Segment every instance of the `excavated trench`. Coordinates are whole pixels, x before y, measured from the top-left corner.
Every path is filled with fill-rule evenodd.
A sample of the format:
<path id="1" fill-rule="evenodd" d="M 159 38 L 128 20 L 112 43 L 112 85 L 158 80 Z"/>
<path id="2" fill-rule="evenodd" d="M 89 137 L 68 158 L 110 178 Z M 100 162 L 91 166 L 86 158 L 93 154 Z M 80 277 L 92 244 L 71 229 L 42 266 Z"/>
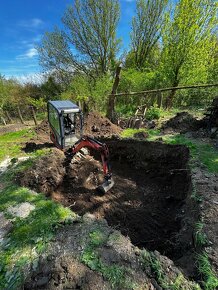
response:
<path id="1" fill-rule="evenodd" d="M 62 183 L 52 191 L 51 197 L 81 215 L 89 212 L 93 214 L 98 218 L 105 218 L 110 225 L 118 229 L 125 235 L 129 236 L 133 244 L 141 248 L 144 247 L 150 250 L 157 250 L 161 253 L 168 256 L 175 261 L 180 259 L 186 253 L 192 250 L 192 238 L 193 226 L 197 210 L 193 208 L 192 202 L 190 197 L 191 191 L 191 175 L 188 167 L 189 153 L 188 149 L 184 146 L 174 145 L 167 145 L 159 143 L 139 141 L 135 140 L 106 140 L 110 151 L 112 170 L 115 183 L 114 187 L 103 196 L 96 193 L 95 189 L 103 180 L 102 167 L 101 163 L 90 155 L 74 158 L 71 164 L 67 169 Z"/>

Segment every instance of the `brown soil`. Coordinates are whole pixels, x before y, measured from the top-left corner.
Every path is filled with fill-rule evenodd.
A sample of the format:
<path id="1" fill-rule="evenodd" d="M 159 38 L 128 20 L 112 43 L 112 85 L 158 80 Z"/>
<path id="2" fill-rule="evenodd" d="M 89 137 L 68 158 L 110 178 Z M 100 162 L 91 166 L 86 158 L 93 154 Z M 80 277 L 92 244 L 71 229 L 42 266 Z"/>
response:
<path id="1" fill-rule="evenodd" d="M 118 135 L 121 133 L 122 129 L 116 125 L 111 122 L 110 120 L 105 117 L 101 116 L 98 112 L 91 112 L 84 116 L 84 134 L 86 135 L 90 135 L 94 137 L 110 137 L 114 135 Z"/>
<path id="2" fill-rule="evenodd" d="M 129 289 L 152 290 L 158 290 L 162 289 L 155 279 L 157 279 L 152 269 L 148 258 L 145 257 L 147 252 L 140 249 L 132 245 L 130 239 L 121 235 L 120 232 L 109 227 L 104 219 L 97 220 L 92 214 L 85 214 L 81 220 L 70 225 L 66 225 L 59 229 L 55 241 L 51 242 L 46 252 L 41 258 L 37 267 L 33 265 L 31 273 L 25 283 L 24 289 L 88 289 L 92 290 L 99 289 L 103 289 L 107 290 L 112 289 L 122 290 Z M 94 231 L 100 231 L 104 237 L 104 242 L 94 248 L 93 251 L 101 263 L 100 271 L 107 268 L 112 269 L 118 268 L 124 270 L 125 280 L 117 280 L 118 284 L 113 285 L 95 271 L 92 271 L 81 263 L 81 256 L 90 244 L 90 234 Z M 164 275 L 165 282 L 169 284 L 176 280 L 177 276 L 181 274 L 180 270 L 176 268 L 172 261 L 155 251 L 152 255 L 158 262 L 162 269 L 162 275 Z M 193 284 L 184 278 L 182 286 L 186 289 L 194 289 Z M 119 276 L 119 272 L 110 270 L 112 275 L 110 281 L 117 276 L 122 279 L 123 275 Z M 95 267 L 93 262 L 93 267 L 90 263 L 90 268 Z"/>
<path id="3" fill-rule="evenodd" d="M 169 131 L 172 130 L 176 132 L 184 133 L 190 131 L 195 131 L 204 126 L 204 121 L 195 119 L 192 115 L 187 112 L 178 112 L 175 117 L 172 118 L 162 125 L 162 129 L 165 131 Z"/>
<path id="4" fill-rule="evenodd" d="M 4 126 L 0 126 L 0 135 L 11 132 L 15 132 L 20 130 L 25 129 L 29 127 L 28 125 L 20 124 L 11 124 Z"/>
<path id="5" fill-rule="evenodd" d="M 42 289 L 52 290 L 55 289 L 73 289 L 96 290 L 109 289 L 108 282 L 104 281 L 101 275 L 91 270 L 86 266 L 71 256 L 62 256 L 57 259 L 50 257 L 48 261 L 40 260 L 38 268 L 32 272 L 32 276 L 26 281 L 24 288 L 25 290 Z"/>
<path id="6" fill-rule="evenodd" d="M 85 135 L 89 135 L 95 137 L 110 137 L 114 135 L 118 135 L 121 133 L 122 129 L 114 124 L 110 122 L 110 120 L 105 117 L 101 116 L 98 112 L 91 112 L 84 116 L 84 121 L 83 134 Z M 44 139 L 45 137 L 48 138 L 50 133 L 48 122 L 47 120 L 43 120 L 37 127 L 36 125 L 35 132 L 37 133 L 37 137 L 40 138 Z"/>
<path id="7" fill-rule="evenodd" d="M 39 161 L 22 176 L 19 176 L 19 182 L 23 185 L 50 194 L 52 198 L 82 215 L 89 212 L 99 219 L 105 218 L 109 224 L 120 230 L 124 235 L 129 236 L 133 244 L 153 250 L 158 250 L 177 261 L 188 251 L 192 251 L 192 226 L 194 222 L 193 216 L 188 217 L 189 213 L 185 212 L 190 195 L 191 178 L 187 164 L 189 157 L 188 149 L 183 146 L 170 145 L 132 140 L 107 140 L 111 155 L 111 161 L 115 186 L 103 196 L 97 195 L 95 188 L 103 181 L 102 164 L 91 156 L 76 156 L 69 167 L 65 167 L 63 156 L 57 155 L 57 150 Z M 191 215 L 198 210 L 192 209 Z"/>

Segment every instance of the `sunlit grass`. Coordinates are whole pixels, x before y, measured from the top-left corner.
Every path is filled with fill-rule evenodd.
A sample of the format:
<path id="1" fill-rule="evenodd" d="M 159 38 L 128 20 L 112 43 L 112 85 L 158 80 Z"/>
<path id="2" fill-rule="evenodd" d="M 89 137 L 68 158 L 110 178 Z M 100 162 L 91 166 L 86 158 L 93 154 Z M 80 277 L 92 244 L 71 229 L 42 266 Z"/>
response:
<path id="1" fill-rule="evenodd" d="M 7 156 L 12 157 L 16 157 L 22 154 L 23 156 L 24 154 L 21 149 L 22 149 L 22 144 L 29 140 L 30 138 L 34 136 L 34 132 L 29 129 L 25 129 L 20 131 L 7 133 L 2 135 L 0 135 L 0 161 L 4 160 Z"/>

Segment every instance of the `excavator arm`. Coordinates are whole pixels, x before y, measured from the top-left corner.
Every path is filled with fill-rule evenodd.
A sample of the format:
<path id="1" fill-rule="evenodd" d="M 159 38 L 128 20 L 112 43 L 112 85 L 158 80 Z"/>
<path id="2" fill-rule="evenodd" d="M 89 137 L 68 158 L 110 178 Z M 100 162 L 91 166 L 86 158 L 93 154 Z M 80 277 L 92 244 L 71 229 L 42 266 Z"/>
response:
<path id="1" fill-rule="evenodd" d="M 103 192 L 101 193 L 105 193 L 113 187 L 114 183 L 109 162 L 109 151 L 107 145 L 96 140 L 88 136 L 83 136 L 69 149 L 68 154 L 74 155 L 75 154 L 81 149 L 85 147 L 90 148 L 96 150 L 100 152 L 103 165 L 103 169 L 105 182 L 97 188 L 97 190 Z"/>

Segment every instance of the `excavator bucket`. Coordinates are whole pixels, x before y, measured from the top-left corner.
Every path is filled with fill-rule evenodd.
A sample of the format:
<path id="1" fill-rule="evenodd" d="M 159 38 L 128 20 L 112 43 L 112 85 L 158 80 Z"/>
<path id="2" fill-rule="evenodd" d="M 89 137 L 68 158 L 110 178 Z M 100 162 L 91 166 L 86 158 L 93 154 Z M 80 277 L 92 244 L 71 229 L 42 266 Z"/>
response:
<path id="1" fill-rule="evenodd" d="M 96 191 L 102 194 L 104 194 L 110 190 L 114 185 L 114 181 L 111 177 L 109 180 L 107 180 L 99 186 L 98 186 L 96 190 L 98 190 Z"/>

